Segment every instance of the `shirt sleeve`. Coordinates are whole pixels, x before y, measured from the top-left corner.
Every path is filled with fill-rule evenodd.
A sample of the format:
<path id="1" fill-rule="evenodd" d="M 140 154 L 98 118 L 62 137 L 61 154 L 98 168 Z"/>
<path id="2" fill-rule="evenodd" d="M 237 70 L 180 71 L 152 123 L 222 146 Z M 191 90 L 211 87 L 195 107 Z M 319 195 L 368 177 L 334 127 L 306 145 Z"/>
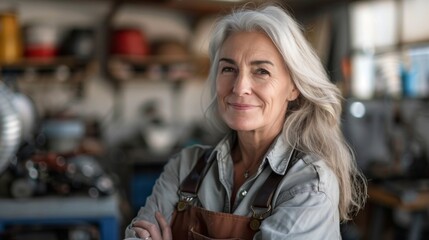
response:
<path id="1" fill-rule="evenodd" d="M 178 155 L 170 160 L 165 166 L 163 171 L 153 187 L 151 195 L 147 198 L 145 206 L 140 209 L 136 217 L 132 221 L 125 231 L 125 237 L 132 239 L 135 237 L 135 233 L 132 229 L 132 223 L 139 220 L 145 220 L 157 224 L 155 217 L 155 212 L 160 211 L 167 219 L 170 223 L 175 206 L 178 201 L 178 196 L 177 191 L 179 184 L 179 179 L 178 172 L 180 163 Z"/>
<path id="2" fill-rule="evenodd" d="M 189 173 L 205 148 L 197 145 L 190 147 L 184 149 L 179 153 L 170 159 L 165 166 L 163 171 L 153 187 L 151 195 L 146 200 L 145 206 L 140 209 L 137 215 L 128 226 L 125 231 L 125 238 L 136 238 L 135 233 L 132 227 L 133 222 L 140 220 L 145 220 L 155 224 L 158 224 L 155 218 L 155 212 L 158 211 L 162 213 L 166 218 L 168 222 L 170 222 L 177 203 L 179 201 L 178 190 L 180 183 Z"/>

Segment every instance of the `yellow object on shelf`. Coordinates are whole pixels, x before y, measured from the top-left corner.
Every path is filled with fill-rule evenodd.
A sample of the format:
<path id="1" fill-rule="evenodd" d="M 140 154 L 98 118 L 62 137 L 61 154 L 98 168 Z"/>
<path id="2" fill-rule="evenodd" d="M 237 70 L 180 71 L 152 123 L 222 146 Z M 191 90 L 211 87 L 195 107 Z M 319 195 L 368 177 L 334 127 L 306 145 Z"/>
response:
<path id="1" fill-rule="evenodd" d="M 9 64 L 18 62 L 22 57 L 22 41 L 21 37 L 20 28 L 17 17 L 16 13 L 13 11 L 7 10 L 9 11 L 0 12 L 0 64 Z"/>

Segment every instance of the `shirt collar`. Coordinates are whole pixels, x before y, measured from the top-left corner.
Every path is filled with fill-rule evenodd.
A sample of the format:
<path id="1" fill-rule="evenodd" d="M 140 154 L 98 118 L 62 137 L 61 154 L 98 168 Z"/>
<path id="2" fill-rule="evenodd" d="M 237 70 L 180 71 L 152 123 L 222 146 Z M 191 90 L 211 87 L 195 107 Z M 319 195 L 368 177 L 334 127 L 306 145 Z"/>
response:
<path id="1" fill-rule="evenodd" d="M 230 155 L 232 148 L 235 143 L 237 136 L 236 138 L 236 134 L 233 130 L 232 132 L 228 133 L 215 147 L 213 155 L 215 155 L 218 161 L 220 160 L 227 159 L 228 155 Z"/>
<path id="2" fill-rule="evenodd" d="M 285 174 L 287 167 L 290 161 L 291 156 L 293 152 L 293 147 L 286 142 L 282 133 L 280 133 L 276 138 L 268 150 L 263 160 L 262 164 L 268 163 L 272 170 L 278 174 L 283 175 Z M 227 159 L 228 155 L 230 155 L 232 146 L 235 144 L 237 138 L 236 134 L 233 130 L 232 132 L 226 135 L 217 145 L 214 150 L 213 156 L 215 154 L 218 161 L 223 159 Z"/>
<path id="3" fill-rule="evenodd" d="M 266 156 L 264 160 L 264 161 L 268 161 L 269 164 L 273 171 L 277 173 L 277 174 L 284 175 L 285 173 L 291 157 L 293 153 L 294 148 L 287 143 L 284 138 L 284 134 L 281 132 L 277 137 L 267 152 Z"/>

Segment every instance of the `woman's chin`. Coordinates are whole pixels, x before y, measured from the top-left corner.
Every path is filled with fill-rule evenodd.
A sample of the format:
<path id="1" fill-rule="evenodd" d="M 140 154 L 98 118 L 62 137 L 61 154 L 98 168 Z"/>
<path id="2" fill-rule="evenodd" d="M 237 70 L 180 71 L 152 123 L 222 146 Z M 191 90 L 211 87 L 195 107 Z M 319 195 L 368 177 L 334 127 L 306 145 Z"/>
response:
<path id="1" fill-rule="evenodd" d="M 228 124 L 228 126 L 232 129 L 236 131 L 251 131 L 255 130 L 255 127 L 248 124 L 244 124 L 240 123 L 242 124 Z"/>

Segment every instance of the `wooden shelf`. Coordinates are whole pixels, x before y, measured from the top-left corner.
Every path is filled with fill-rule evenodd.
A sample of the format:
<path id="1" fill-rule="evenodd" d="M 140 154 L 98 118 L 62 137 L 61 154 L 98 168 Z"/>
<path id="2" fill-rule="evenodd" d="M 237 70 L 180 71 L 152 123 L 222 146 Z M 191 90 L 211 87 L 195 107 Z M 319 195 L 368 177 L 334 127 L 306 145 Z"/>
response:
<path id="1" fill-rule="evenodd" d="M 139 65 L 158 64 L 167 65 L 183 63 L 197 63 L 201 61 L 208 61 L 207 57 L 190 55 L 184 55 L 162 56 L 135 56 L 117 55 L 113 55 L 110 59 L 122 61 L 132 64 Z"/>
<path id="2" fill-rule="evenodd" d="M 153 1 L 131 0 L 125 0 L 124 3 L 131 3 L 144 4 L 148 6 L 157 7 L 179 11 L 190 14 L 190 15 L 198 17 L 203 17 L 204 15 L 211 14 L 225 13 L 233 7 L 235 7 L 249 1 L 236 2 L 214 1 L 189 0 L 183 1 Z"/>
<path id="3" fill-rule="evenodd" d="M 4 70 L 13 69 L 20 70 L 18 69 L 31 68 L 54 68 L 59 66 L 80 67 L 88 65 L 91 61 L 92 60 L 79 60 L 79 59 L 63 57 L 64 58 L 52 58 L 46 59 L 42 58 L 38 59 L 34 58 L 35 59 L 23 59 L 18 62 L 12 63 L 10 63 L 0 64 L 0 69 Z"/>
<path id="4" fill-rule="evenodd" d="M 137 79 L 171 81 L 182 81 L 207 76 L 209 68 L 209 61 L 207 57 L 190 55 L 182 56 L 122 56 L 116 55 L 110 57 L 109 60 L 108 67 L 113 77 L 122 82 L 126 82 L 129 79 Z"/>
<path id="5" fill-rule="evenodd" d="M 0 76 L 3 77 L 11 76 L 18 77 L 17 79 L 31 82 L 39 82 L 42 78 L 44 82 L 48 79 L 60 82 L 81 82 L 88 73 L 94 71 L 96 64 L 94 60 L 82 60 L 73 58 L 63 57 L 62 58 L 40 59 L 23 59 L 18 62 L 0 65 Z"/>

